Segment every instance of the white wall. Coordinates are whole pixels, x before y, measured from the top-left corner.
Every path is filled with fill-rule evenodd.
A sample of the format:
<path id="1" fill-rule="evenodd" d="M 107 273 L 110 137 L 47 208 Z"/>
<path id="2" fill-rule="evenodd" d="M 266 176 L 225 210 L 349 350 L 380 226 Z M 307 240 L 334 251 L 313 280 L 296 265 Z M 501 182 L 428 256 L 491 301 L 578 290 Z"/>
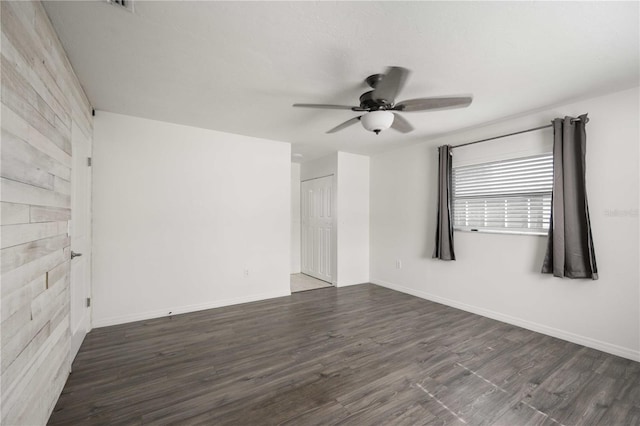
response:
<path id="1" fill-rule="evenodd" d="M 301 164 L 301 171 L 300 176 L 302 181 L 333 175 L 337 175 L 338 167 L 338 154 L 336 153 L 311 161 L 307 162 Z"/>
<path id="2" fill-rule="evenodd" d="M 95 118 L 94 173 L 94 235 L 93 326 L 101 326 L 267 298 L 289 295 L 290 241 L 290 199 L 291 169 L 289 144 L 247 137 L 98 111 Z"/>
<path id="3" fill-rule="evenodd" d="M 337 285 L 342 286 L 365 283 L 369 282 L 369 178 L 370 157 L 342 152 L 338 152 L 337 163 L 338 168 L 337 185 L 337 217 L 338 221 L 337 266 Z"/>
<path id="4" fill-rule="evenodd" d="M 371 161 L 371 277 L 373 282 L 422 297 L 640 361 L 640 321 L 638 196 L 639 192 L 639 92 L 636 88 L 555 108 L 373 157 Z M 455 232 L 456 262 L 431 260 L 434 241 L 436 187 L 437 145 L 462 143 L 546 124 L 555 117 L 576 116 L 586 112 L 591 120 L 587 126 L 587 190 L 600 280 L 595 281 L 561 279 L 539 273 L 546 246 L 545 237 Z M 507 137 L 501 141 L 482 144 L 489 150 L 494 150 L 497 142 L 508 148 L 509 141 Z M 396 269 L 396 258 L 403 261 L 402 269 Z"/>
<path id="5" fill-rule="evenodd" d="M 301 267 L 300 239 L 301 237 L 300 196 L 300 164 L 296 163 L 291 163 L 291 232 L 290 241 L 291 263 L 290 272 L 291 274 L 300 273 Z"/>

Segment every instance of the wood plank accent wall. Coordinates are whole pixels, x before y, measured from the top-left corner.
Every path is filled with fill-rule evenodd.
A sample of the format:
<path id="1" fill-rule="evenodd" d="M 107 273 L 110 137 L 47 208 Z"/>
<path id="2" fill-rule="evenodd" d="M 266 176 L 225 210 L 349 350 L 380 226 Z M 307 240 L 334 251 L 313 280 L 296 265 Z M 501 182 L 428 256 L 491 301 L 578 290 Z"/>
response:
<path id="1" fill-rule="evenodd" d="M 68 376 L 69 370 L 70 331 L 69 326 L 70 239 L 68 235 L 68 222 L 72 217 L 70 187 L 72 159 L 71 129 L 74 122 L 87 137 L 92 138 L 93 129 L 90 104 L 75 74 L 40 2 L 1 1 L 0 5 L 1 23 L 1 159 L 0 163 L 1 257 L 1 359 L 1 390 L 0 423 L 37 425 L 46 423 Z"/>

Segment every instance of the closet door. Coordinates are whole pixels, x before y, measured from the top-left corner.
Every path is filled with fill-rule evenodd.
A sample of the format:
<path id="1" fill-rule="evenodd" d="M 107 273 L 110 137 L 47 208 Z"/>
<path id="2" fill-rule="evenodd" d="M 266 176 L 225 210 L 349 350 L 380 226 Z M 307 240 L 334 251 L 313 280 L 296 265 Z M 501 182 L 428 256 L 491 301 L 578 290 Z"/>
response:
<path id="1" fill-rule="evenodd" d="M 332 251 L 333 243 L 332 238 L 333 232 L 333 196 L 334 192 L 333 185 L 333 175 L 301 182 L 301 231 L 302 235 L 301 248 L 301 272 L 327 282 L 332 283 L 332 263 L 333 255 Z"/>

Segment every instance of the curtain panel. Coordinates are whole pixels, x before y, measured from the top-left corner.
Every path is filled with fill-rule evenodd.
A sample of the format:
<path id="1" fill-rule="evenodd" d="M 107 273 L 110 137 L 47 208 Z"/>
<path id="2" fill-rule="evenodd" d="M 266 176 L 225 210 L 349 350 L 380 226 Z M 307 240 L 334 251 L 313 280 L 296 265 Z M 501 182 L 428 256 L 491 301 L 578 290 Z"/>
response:
<path id="1" fill-rule="evenodd" d="M 553 121 L 554 137 L 553 155 L 554 159 L 553 185 L 551 215 L 547 249 L 541 273 L 550 273 L 557 277 L 598 279 L 597 269 L 586 192 L 586 169 L 585 165 L 586 149 L 586 131 L 587 115 L 583 114 L 577 120 L 570 117 L 558 118 Z"/>
<path id="2" fill-rule="evenodd" d="M 437 217 L 435 241 L 435 248 L 432 257 L 442 260 L 455 260 L 453 232 L 452 211 L 452 147 L 448 145 L 443 145 L 438 148 L 439 156 L 438 183 Z"/>

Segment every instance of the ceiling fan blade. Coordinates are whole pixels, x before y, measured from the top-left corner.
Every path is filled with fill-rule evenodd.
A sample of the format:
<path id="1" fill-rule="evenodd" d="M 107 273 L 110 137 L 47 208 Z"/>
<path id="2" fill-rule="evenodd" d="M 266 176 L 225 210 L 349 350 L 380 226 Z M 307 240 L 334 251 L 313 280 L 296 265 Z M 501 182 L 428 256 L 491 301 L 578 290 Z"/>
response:
<path id="1" fill-rule="evenodd" d="M 394 106 L 393 110 L 405 112 L 423 111 L 430 110 L 437 110 L 468 107 L 471 103 L 473 98 L 469 96 L 459 96 L 457 97 L 442 97 L 422 98 L 407 100 L 400 102 Z"/>
<path id="2" fill-rule="evenodd" d="M 406 133 L 410 132 L 414 129 L 412 125 L 403 117 L 397 113 L 393 113 L 394 117 L 394 121 L 390 127 L 402 133 Z"/>
<path id="3" fill-rule="evenodd" d="M 397 95 L 403 87 L 409 74 L 409 70 L 401 67 L 389 67 L 385 75 L 377 84 L 371 96 L 375 100 L 380 101 L 384 101 L 390 104 L 393 104 Z"/>
<path id="4" fill-rule="evenodd" d="M 327 134 L 334 133 L 352 125 L 360 121 L 360 120 L 362 116 L 358 116 L 348 120 L 333 128 L 326 132 Z"/>
<path id="5" fill-rule="evenodd" d="M 297 104 L 293 104 L 293 107 L 315 108 L 324 109 L 329 109 L 350 110 L 354 110 L 354 108 L 360 108 L 358 107 L 346 106 L 342 105 L 324 104 L 313 104 L 295 103 Z"/>

